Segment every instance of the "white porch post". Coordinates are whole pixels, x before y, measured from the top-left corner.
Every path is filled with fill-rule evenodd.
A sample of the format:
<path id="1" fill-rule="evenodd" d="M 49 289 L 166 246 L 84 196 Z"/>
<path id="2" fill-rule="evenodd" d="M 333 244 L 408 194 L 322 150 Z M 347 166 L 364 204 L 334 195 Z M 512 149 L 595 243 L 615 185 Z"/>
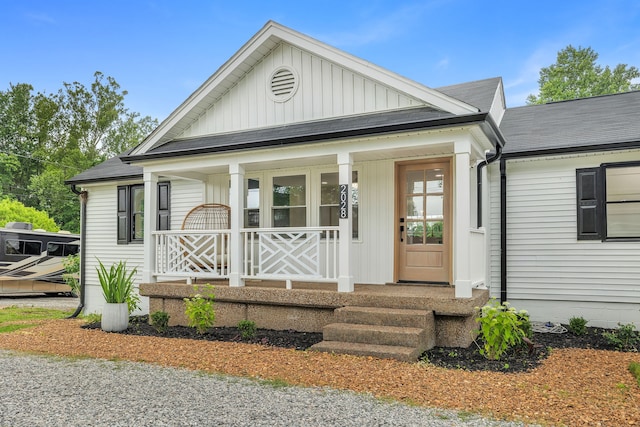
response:
<path id="1" fill-rule="evenodd" d="M 340 211 L 341 211 L 346 208 L 346 215 L 340 212 L 339 223 L 339 250 L 338 292 L 354 292 L 354 281 L 351 272 L 351 263 L 352 259 L 351 255 L 352 241 L 352 172 L 353 158 L 351 153 L 338 153 L 339 177 L 339 186 L 346 185 L 346 193 L 341 189 Z"/>
<path id="2" fill-rule="evenodd" d="M 142 279 L 144 283 L 151 283 L 156 281 L 154 274 L 156 266 L 156 250 L 155 241 L 152 233 L 157 229 L 158 187 L 158 175 L 154 173 L 144 172 L 143 176 L 144 182 L 144 264 L 142 270 Z"/>
<path id="3" fill-rule="evenodd" d="M 456 141 L 455 146 L 455 177 L 454 198 L 455 202 L 454 217 L 454 272 L 455 298 L 470 298 L 472 295 L 472 283 L 470 273 L 470 230 L 471 226 L 470 185 L 470 163 L 471 143 L 468 141 Z"/>
<path id="4" fill-rule="evenodd" d="M 230 198 L 229 203 L 231 210 L 230 260 L 229 286 L 236 287 L 240 287 L 244 286 L 244 281 L 241 276 L 242 272 L 243 246 L 242 241 L 241 231 L 244 221 L 244 190 L 243 186 L 244 178 L 244 168 L 238 164 L 229 164 L 230 182 Z"/>

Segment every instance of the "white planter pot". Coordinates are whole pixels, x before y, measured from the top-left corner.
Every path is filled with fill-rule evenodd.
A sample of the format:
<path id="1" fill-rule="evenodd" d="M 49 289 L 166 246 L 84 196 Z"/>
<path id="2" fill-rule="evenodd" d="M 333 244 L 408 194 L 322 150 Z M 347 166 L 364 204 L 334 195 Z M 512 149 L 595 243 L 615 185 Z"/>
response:
<path id="1" fill-rule="evenodd" d="M 109 332 L 119 332 L 127 329 L 129 321 L 128 303 L 105 303 L 102 314 L 101 323 L 101 330 Z"/>

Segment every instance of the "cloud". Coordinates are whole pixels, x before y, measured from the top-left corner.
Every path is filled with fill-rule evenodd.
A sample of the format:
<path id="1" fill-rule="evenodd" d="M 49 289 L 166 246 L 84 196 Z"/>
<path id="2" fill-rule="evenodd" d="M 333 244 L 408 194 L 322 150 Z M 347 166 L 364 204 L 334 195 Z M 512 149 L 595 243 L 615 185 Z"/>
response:
<path id="1" fill-rule="evenodd" d="M 359 47 L 367 45 L 386 41 L 397 37 L 410 31 L 414 24 L 420 24 L 425 13 L 429 9 L 440 2 L 435 1 L 431 2 L 420 2 L 402 7 L 394 11 L 388 11 L 378 14 L 383 17 L 376 19 L 364 20 L 355 25 L 348 31 L 322 34 L 313 36 L 319 39 L 330 45 L 341 47 Z"/>
<path id="2" fill-rule="evenodd" d="M 448 57 L 445 57 L 436 63 L 436 68 L 439 69 L 447 69 L 449 65 L 450 61 Z"/>
<path id="3" fill-rule="evenodd" d="M 33 22 L 37 24 L 56 24 L 56 21 L 52 17 L 44 13 L 36 14 L 31 13 L 26 15 L 26 17 L 28 20 Z"/>

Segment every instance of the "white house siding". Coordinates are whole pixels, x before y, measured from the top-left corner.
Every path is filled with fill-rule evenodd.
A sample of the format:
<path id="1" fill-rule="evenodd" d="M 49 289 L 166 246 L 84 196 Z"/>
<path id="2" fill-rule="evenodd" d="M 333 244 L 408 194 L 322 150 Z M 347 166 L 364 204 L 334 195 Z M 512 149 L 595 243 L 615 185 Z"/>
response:
<path id="1" fill-rule="evenodd" d="M 108 268 L 112 264 L 122 260 L 126 261 L 129 268 L 139 268 L 136 277 L 136 288 L 142 279 L 143 253 L 144 248 L 142 244 L 117 245 L 116 228 L 116 193 L 117 185 L 124 185 L 133 184 L 138 182 L 123 183 L 92 186 L 87 187 L 89 195 L 87 203 L 87 211 L 86 250 L 89 255 L 85 261 L 86 269 L 85 300 L 85 313 L 101 312 L 104 301 L 96 270 L 98 259 Z M 180 229 L 185 215 L 191 209 L 204 201 L 204 184 L 197 181 L 171 180 L 171 229 Z M 141 312 L 148 312 L 148 298 L 144 297 L 141 301 Z"/>
<path id="2" fill-rule="evenodd" d="M 352 266 L 355 283 L 382 284 L 393 281 L 394 243 L 394 209 L 395 203 L 394 178 L 394 161 L 387 160 L 360 163 L 356 165 L 359 171 L 359 204 L 360 236 L 358 241 L 354 241 Z"/>
<path id="3" fill-rule="evenodd" d="M 530 310 L 533 320 L 567 322 L 570 317 L 582 316 L 593 326 L 616 326 L 617 322 L 627 323 L 632 322 L 640 323 L 640 242 L 622 242 L 578 241 L 576 235 L 576 169 L 597 166 L 603 163 L 640 160 L 640 151 L 514 160 L 507 161 L 507 289 L 509 301 L 516 307 Z M 500 282 L 499 232 L 499 171 L 493 166 L 492 214 L 491 283 L 492 295 L 499 296 Z"/>
<path id="4" fill-rule="evenodd" d="M 143 253 L 143 244 L 117 245 L 116 211 L 117 201 L 117 184 L 109 184 L 105 185 L 92 185 L 85 188 L 88 192 L 86 211 L 87 215 L 85 241 L 87 257 L 85 261 L 85 313 L 91 313 L 102 312 L 104 301 L 96 270 L 98 259 L 108 268 L 113 264 L 122 260 L 127 262 L 129 268 L 137 267 L 136 284 L 142 279 Z M 148 302 L 146 297 L 141 302 L 141 308 L 142 312 L 148 312 Z"/>
<path id="5" fill-rule="evenodd" d="M 170 196 L 171 208 L 171 230 L 177 230 L 181 229 L 184 218 L 189 211 L 195 207 L 205 202 L 205 184 L 199 181 L 181 180 L 171 180 L 171 192 Z"/>
<path id="6" fill-rule="evenodd" d="M 281 43 L 263 60 L 247 71 L 244 77 L 234 86 L 224 94 L 178 137 L 191 137 L 223 132 L 242 130 L 312 120 L 386 110 L 424 104 L 424 103 L 322 58 L 287 44 Z M 280 66 L 289 66 L 297 72 L 299 84 L 293 98 L 286 102 L 277 102 L 271 98 L 269 81 L 272 73 Z"/>

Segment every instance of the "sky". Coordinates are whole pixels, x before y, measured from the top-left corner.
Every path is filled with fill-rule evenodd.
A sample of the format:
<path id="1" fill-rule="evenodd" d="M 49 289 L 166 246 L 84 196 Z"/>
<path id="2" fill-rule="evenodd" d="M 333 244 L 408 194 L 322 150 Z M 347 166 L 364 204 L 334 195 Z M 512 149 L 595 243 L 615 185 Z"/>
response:
<path id="1" fill-rule="evenodd" d="M 507 107 L 524 106 L 528 94 L 537 94 L 540 68 L 554 64 L 558 51 L 569 45 L 590 47 L 599 54 L 598 64 L 613 67 L 620 63 L 640 67 L 640 0 L 529 0 L 429 0 L 305 1 L 123 0 L 0 0 L 0 90 L 5 91 L 17 83 L 31 83 L 35 92 L 55 93 L 67 82 L 80 82 L 89 88 L 96 70 L 114 78 L 127 94 L 124 105 L 130 110 L 162 121 L 270 20 L 276 22 L 432 88 L 500 76 L 504 80 Z"/>

